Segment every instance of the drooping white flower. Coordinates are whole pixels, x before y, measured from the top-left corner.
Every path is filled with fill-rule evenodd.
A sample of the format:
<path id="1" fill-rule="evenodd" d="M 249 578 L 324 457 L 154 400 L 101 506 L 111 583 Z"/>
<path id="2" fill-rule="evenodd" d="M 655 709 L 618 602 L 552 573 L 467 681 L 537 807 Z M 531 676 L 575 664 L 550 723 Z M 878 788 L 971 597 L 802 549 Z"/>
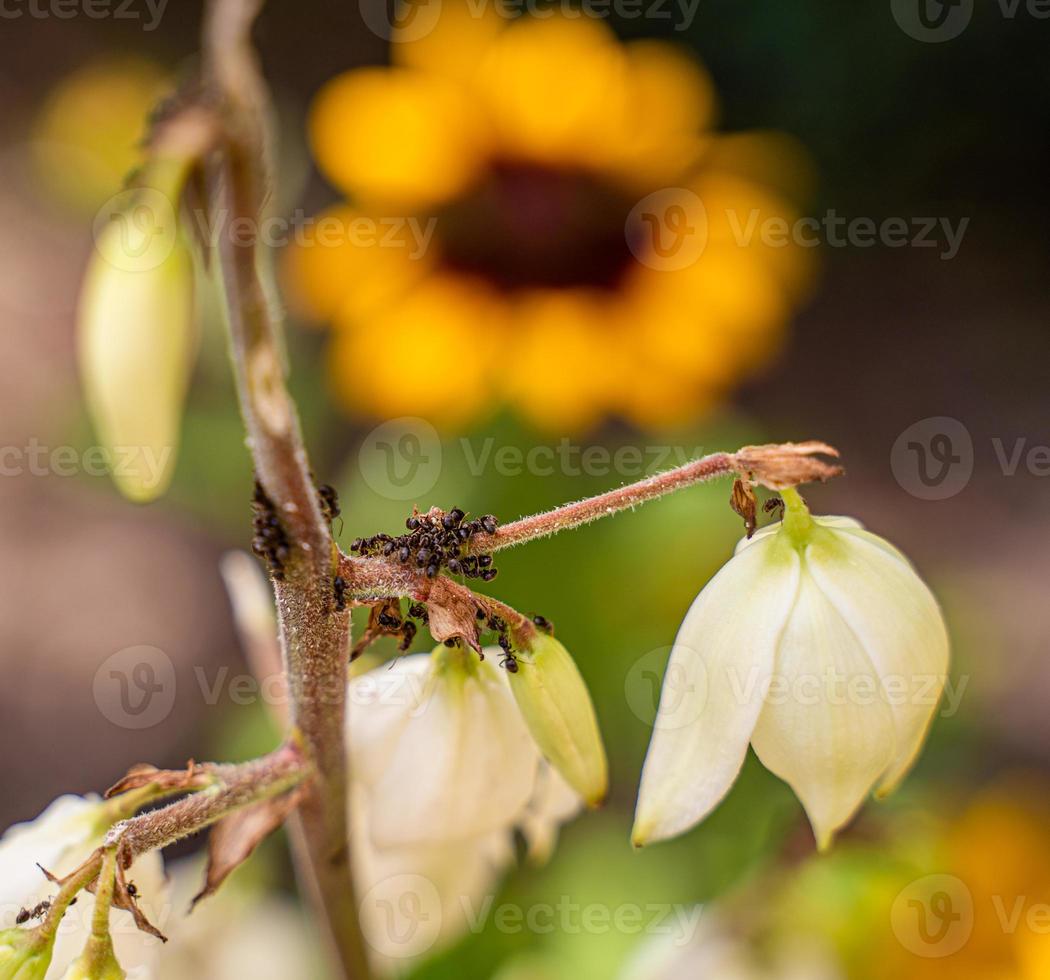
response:
<path id="1" fill-rule="evenodd" d="M 350 817 L 353 866 L 363 934 L 369 946 L 374 968 L 386 974 L 397 974 L 411 967 L 418 958 L 435 953 L 455 941 L 483 916 L 503 873 L 514 860 L 513 840 L 507 831 L 492 831 L 480 836 L 383 848 L 373 845 L 374 816 L 358 791 L 353 793 Z"/>
<path id="2" fill-rule="evenodd" d="M 483 661 L 470 651 L 441 646 L 431 655 L 414 655 L 377 668 L 352 680 L 349 691 L 348 732 L 352 779 L 350 819 L 352 853 L 363 931 L 379 971 L 398 973 L 483 923 L 503 873 L 514 863 L 514 833 L 521 830 L 531 860 L 542 864 L 553 849 L 559 826 L 582 810 L 583 799 L 540 755 L 510 691 L 505 672 L 498 667 L 500 648 L 489 648 Z"/>
<path id="3" fill-rule="evenodd" d="M 919 754 L 946 678 L 949 657 L 947 631 L 936 599 L 900 552 L 847 517 L 812 518 L 797 493 L 787 489 L 785 520 L 739 543 L 735 555 L 701 592 L 688 612 L 674 644 L 641 782 L 633 838 L 636 845 L 675 836 L 701 821 L 727 793 L 743 763 L 749 742 L 764 765 L 791 785 L 807 811 L 820 847 L 825 848 L 871 790 L 883 796 L 898 784 Z"/>
<path id="4" fill-rule="evenodd" d="M 57 876 L 66 875 L 85 861 L 99 845 L 112 820 L 107 804 L 96 797 L 63 796 L 56 800 L 34 820 L 11 827 L 0 839 L 0 929 L 13 926 L 20 908 L 29 908 L 54 895 L 56 888 L 41 874 L 38 863 Z M 111 932 L 117 959 L 133 980 L 150 978 L 162 941 L 138 930 L 130 912 L 113 908 L 110 914 Z M 46 975 L 49 980 L 61 979 L 80 955 L 90 935 L 95 896 L 84 890 L 59 924 L 51 963 Z M 148 918 L 162 929 L 170 909 L 161 856 L 155 852 L 140 856 L 125 873 L 136 884 L 139 905 Z"/>
<path id="5" fill-rule="evenodd" d="M 469 650 L 440 646 L 430 655 L 413 655 L 354 679 L 350 686 L 348 720 L 352 772 L 375 818 L 371 821 L 373 842 L 381 848 L 480 837 L 512 826 L 531 798 L 540 757 L 518 710 L 504 675 L 490 655 L 483 661 Z"/>

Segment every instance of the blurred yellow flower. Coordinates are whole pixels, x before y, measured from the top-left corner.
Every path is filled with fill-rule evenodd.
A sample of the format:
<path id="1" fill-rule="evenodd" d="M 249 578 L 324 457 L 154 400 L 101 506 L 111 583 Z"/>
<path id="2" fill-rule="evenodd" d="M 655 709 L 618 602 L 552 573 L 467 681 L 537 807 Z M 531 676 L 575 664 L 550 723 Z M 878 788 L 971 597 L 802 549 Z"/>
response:
<path id="1" fill-rule="evenodd" d="M 936 873 L 923 880 L 933 883 L 925 896 L 913 884 L 899 895 L 891 937 L 870 958 L 872 980 L 1044 980 L 1050 972 L 1050 789 L 1040 777 L 1005 777 L 977 795 L 945 829 L 939 843 Z"/>
<path id="2" fill-rule="evenodd" d="M 33 125 L 33 153 L 37 175 L 47 191 L 61 204 L 80 213 L 92 214 L 121 187 L 129 172 L 142 161 L 139 144 L 145 133 L 145 116 L 170 88 L 170 81 L 159 67 L 141 58 L 111 59 L 94 62 L 66 76 L 53 88 Z"/>
<path id="3" fill-rule="evenodd" d="M 715 98 L 709 78 L 693 61 L 669 45 L 646 41 L 620 44 L 608 28 L 592 19 L 502 19 L 496 5 L 445 5 L 431 32 L 415 40 L 394 39 L 392 67 L 354 70 L 333 79 L 318 93 L 309 122 L 313 150 L 323 172 L 352 202 L 335 206 L 304 228 L 286 257 L 293 303 L 304 316 L 333 325 L 331 375 L 349 410 L 382 416 L 421 415 L 440 425 L 457 426 L 505 400 L 540 427 L 580 430 L 614 414 L 644 426 L 670 424 L 695 417 L 770 356 L 807 280 L 808 253 L 790 241 L 775 241 L 763 231 L 794 218 L 778 189 L 805 168 L 783 137 L 719 137 L 711 133 Z"/>

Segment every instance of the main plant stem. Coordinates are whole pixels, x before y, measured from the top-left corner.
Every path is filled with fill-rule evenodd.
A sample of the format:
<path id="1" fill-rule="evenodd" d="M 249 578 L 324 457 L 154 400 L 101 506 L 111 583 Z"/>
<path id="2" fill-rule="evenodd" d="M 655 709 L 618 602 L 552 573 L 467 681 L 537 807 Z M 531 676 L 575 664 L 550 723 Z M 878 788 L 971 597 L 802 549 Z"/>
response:
<path id="1" fill-rule="evenodd" d="M 279 322 L 270 301 L 270 283 L 262 276 L 270 258 L 256 243 L 221 234 L 217 248 L 229 321 L 231 356 L 250 449 L 258 477 L 291 543 L 291 555 L 275 588 L 283 652 L 292 704 L 291 720 L 316 771 L 306 786 L 293 833 L 300 876 L 320 916 L 326 921 L 345 977 L 355 979 L 369 976 L 349 861 L 346 809 L 348 778 L 344 745 L 346 660 L 349 638 L 349 613 L 335 609 L 332 587 L 334 547 L 310 473 L 296 412 L 285 386 Z M 211 218 L 222 229 L 241 226 L 258 230 L 271 183 L 268 98 L 251 49 L 250 32 L 262 0 L 210 0 L 204 34 L 205 76 L 222 113 L 224 140 L 210 168 Z"/>

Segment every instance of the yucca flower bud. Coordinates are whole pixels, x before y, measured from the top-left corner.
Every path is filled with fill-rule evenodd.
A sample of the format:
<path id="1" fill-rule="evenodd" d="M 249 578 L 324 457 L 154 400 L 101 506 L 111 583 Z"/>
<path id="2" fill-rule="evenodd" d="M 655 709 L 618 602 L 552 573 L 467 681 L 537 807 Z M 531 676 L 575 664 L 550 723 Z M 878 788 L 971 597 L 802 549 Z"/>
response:
<path id="1" fill-rule="evenodd" d="M 878 797 L 891 792 L 909 770 L 922 746 L 947 676 L 949 649 L 946 626 L 935 598 L 901 552 L 848 517 L 813 518 L 795 490 L 784 490 L 785 520 L 739 543 L 734 556 L 705 587 L 690 608 L 675 640 L 642 777 L 633 836 L 636 846 L 681 834 L 705 817 L 727 793 L 743 764 L 749 740 L 762 764 L 790 784 L 807 812 L 819 847 L 824 850 L 873 788 Z"/>
<path id="2" fill-rule="evenodd" d="M 109 936 L 93 936 L 89 939 L 84 951 L 69 967 L 62 980 L 125 980 L 127 974 L 120 965 L 115 955 L 112 942 Z"/>
<path id="3" fill-rule="evenodd" d="M 0 980 L 43 980 L 51 963 L 53 937 L 46 939 L 41 936 L 38 930 L 27 930 L 16 928 L 0 931 Z"/>
<path id="4" fill-rule="evenodd" d="M 604 801 L 608 787 L 608 766 L 595 712 L 587 687 L 572 657 L 558 640 L 539 630 L 518 660 L 518 670 L 510 674 L 510 687 L 531 734 L 543 754 L 578 794 L 591 806 L 598 806 Z"/>
<path id="5" fill-rule="evenodd" d="M 96 232 L 96 247 L 85 276 L 78 308 L 79 359 L 88 406 L 99 438 L 109 454 L 113 478 L 119 489 L 131 500 L 144 503 L 163 494 L 172 476 L 183 404 L 196 346 L 193 258 L 175 217 L 185 171 L 174 165 L 155 169 L 155 186 L 127 193 L 126 204 L 103 216 L 107 220 Z"/>

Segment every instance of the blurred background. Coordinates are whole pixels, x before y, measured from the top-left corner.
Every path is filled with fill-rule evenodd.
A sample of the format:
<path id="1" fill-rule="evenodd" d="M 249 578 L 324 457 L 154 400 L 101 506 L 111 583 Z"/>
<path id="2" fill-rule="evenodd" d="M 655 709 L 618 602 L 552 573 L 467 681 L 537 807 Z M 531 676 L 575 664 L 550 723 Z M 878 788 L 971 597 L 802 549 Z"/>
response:
<path id="1" fill-rule="evenodd" d="M 613 792 L 607 807 L 568 826 L 551 863 L 510 873 L 494 904 L 641 908 L 642 926 L 580 925 L 510 931 L 487 922 L 415 968 L 418 977 L 584 978 L 617 976 L 1038 978 L 1050 975 L 1050 663 L 1046 656 L 1050 455 L 1046 413 L 1050 238 L 1050 24 L 1036 4 L 871 1 L 832 9 L 816 0 L 629 4 L 422 4 L 399 10 L 407 40 L 390 44 L 389 13 L 377 4 L 315 2 L 268 7 L 256 35 L 278 114 L 280 179 L 272 210 L 295 391 L 316 473 L 343 497 L 341 540 L 399 528 L 413 504 L 462 508 L 508 520 L 618 485 L 702 453 L 758 442 L 820 438 L 841 449 L 848 475 L 807 494 L 816 511 L 851 514 L 907 551 L 943 602 L 954 641 L 952 682 L 919 767 L 889 802 L 868 805 L 829 856 L 818 857 L 796 798 L 751 757 L 730 797 L 701 827 L 672 843 L 632 854 L 627 831 L 665 660 L 682 614 L 742 533 L 723 484 L 688 490 L 633 513 L 504 555 L 491 594 L 551 619 L 589 682 L 610 752 Z M 202 295 L 202 333 L 172 489 L 161 502 L 140 508 L 121 500 L 99 465 L 76 376 L 74 309 L 96 217 L 135 165 L 145 114 L 194 69 L 201 3 L 9 4 L 0 15 L 0 371 L 0 541 L 0 736 L 4 775 L 0 826 L 32 817 L 60 792 L 100 791 L 135 761 L 179 767 L 188 757 L 238 759 L 269 748 L 275 738 L 260 698 L 230 693 L 246 671 L 217 564 L 225 551 L 249 546 L 252 480 L 213 295 Z M 245 909 L 271 895 L 245 950 L 306 943 L 281 842 L 271 842 L 237 884 Z M 122 710 L 112 670 L 146 660 L 165 690 L 143 718 Z M 704 905 L 699 931 L 655 927 L 649 907 Z M 323 215 L 356 238 L 316 248 Z"/>

